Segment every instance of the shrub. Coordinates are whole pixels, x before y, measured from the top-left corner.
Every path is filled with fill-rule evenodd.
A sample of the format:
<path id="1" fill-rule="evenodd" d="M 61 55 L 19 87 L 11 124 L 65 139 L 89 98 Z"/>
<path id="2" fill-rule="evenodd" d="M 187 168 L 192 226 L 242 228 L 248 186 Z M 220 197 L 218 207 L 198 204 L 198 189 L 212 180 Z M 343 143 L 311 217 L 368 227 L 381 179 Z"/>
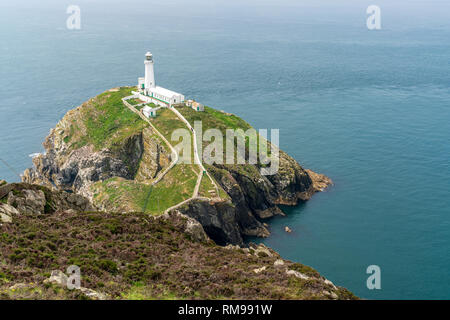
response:
<path id="1" fill-rule="evenodd" d="M 101 269 L 112 274 L 116 274 L 118 271 L 117 265 L 114 261 L 107 259 L 102 259 L 95 264 Z"/>

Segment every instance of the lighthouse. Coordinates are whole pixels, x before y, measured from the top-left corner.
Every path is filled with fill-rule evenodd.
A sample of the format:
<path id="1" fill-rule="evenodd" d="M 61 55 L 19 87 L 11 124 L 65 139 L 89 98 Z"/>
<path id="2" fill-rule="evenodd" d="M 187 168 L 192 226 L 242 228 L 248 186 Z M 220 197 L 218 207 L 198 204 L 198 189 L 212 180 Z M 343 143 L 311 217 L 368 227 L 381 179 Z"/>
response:
<path id="1" fill-rule="evenodd" d="M 152 54 L 148 51 L 145 56 L 145 62 L 144 60 L 145 68 L 145 79 L 144 81 L 145 89 L 149 89 L 154 88 L 156 87 L 154 73 L 154 63 Z"/>
<path id="2" fill-rule="evenodd" d="M 175 104 L 178 104 L 185 100 L 185 96 L 181 94 L 168 89 L 163 88 L 155 84 L 153 55 L 149 51 L 145 55 L 145 77 L 139 77 L 136 95 L 138 95 L 139 99 L 145 102 L 150 102 L 163 107 L 169 107 Z"/>

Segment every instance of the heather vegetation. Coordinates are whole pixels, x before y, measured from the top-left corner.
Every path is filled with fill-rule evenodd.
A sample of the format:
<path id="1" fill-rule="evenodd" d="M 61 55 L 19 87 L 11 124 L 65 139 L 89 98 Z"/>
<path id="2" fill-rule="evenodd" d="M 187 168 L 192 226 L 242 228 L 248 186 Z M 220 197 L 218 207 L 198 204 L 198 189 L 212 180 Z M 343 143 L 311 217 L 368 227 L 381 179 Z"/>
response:
<path id="1" fill-rule="evenodd" d="M 208 240 L 194 240 L 185 230 L 186 219 L 181 216 L 166 218 L 157 218 L 141 213 L 122 214 L 118 213 L 65 211 L 37 215 L 23 214 L 14 217 L 13 223 L 0 225 L 0 299 L 86 299 L 85 295 L 80 292 L 44 282 L 53 270 L 65 271 L 70 264 L 81 267 L 82 286 L 102 293 L 110 299 L 316 299 L 327 299 L 325 292 L 332 290 L 331 285 L 325 283 L 318 273 L 311 268 L 287 261 L 281 268 L 273 264 L 280 257 L 271 250 L 254 247 L 248 249 L 221 247 Z M 298 270 L 312 277 L 308 280 L 286 275 L 286 269 Z M 343 288 L 339 288 L 334 291 L 341 299 L 354 298 L 352 294 Z M 265 267 L 260 273 L 255 270 Z"/>

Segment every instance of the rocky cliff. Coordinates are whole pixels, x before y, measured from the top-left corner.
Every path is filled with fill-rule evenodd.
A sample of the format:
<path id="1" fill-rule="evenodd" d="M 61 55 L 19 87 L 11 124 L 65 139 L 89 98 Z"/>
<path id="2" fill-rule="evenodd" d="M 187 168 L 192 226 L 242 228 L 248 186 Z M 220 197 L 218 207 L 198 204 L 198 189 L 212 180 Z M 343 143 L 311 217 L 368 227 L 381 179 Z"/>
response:
<path id="1" fill-rule="evenodd" d="M 28 215 L 40 215 L 66 211 L 75 212 L 81 212 L 92 211 L 96 209 L 90 202 L 90 201 L 82 196 L 76 194 L 59 191 L 52 191 L 45 187 L 36 185 L 11 183 L 13 184 L 8 184 L 0 185 L 0 222 L 6 223 L 10 223 L 16 218 L 23 214 Z"/>
<path id="2" fill-rule="evenodd" d="M 209 170 L 220 185 L 230 197 L 232 201 L 212 202 L 199 199 L 191 202 L 178 209 L 183 213 L 198 220 L 202 224 L 209 236 L 219 244 L 243 244 L 243 236 L 252 236 L 267 237 L 270 233 L 261 221 L 276 215 L 285 215 L 277 205 L 296 205 L 300 201 L 306 201 L 316 192 L 321 191 L 332 182 L 325 176 L 304 169 L 293 159 L 281 151 L 280 160 L 280 171 L 273 176 L 265 176 L 261 175 L 257 166 L 246 165 L 244 170 L 235 166 L 221 165 L 207 166 Z"/>
<path id="3" fill-rule="evenodd" d="M 23 182 L 41 184 L 54 189 L 75 192 L 88 198 L 101 209 L 109 209 L 119 208 L 124 211 L 139 211 L 150 203 L 154 209 L 150 208 L 152 214 L 159 214 L 175 203 L 183 199 L 176 198 L 176 194 L 186 193 L 185 199 L 189 197 L 188 185 L 197 178 L 189 176 L 190 169 L 171 174 L 155 187 L 148 187 L 149 182 L 170 163 L 170 153 L 167 147 L 139 117 L 124 107 L 120 99 L 130 93 L 131 88 L 120 88 L 108 91 L 88 101 L 76 109 L 69 112 L 50 133 L 44 143 L 45 153 L 33 159 L 34 168 L 26 170 L 23 176 Z M 260 172 L 261 165 L 211 165 L 206 167 L 222 190 L 224 196 L 212 200 L 195 199 L 178 209 L 182 213 L 199 221 L 209 236 L 220 244 L 243 244 L 243 236 L 268 236 L 269 232 L 263 223 L 264 219 L 277 215 L 284 215 L 278 205 L 295 205 L 300 201 L 306 201 L 316 192 L 324 189 L 332 182 L 327 177 L 302 168 L 293 158 L 281 151 L 280 156 L 279 171 L 275 175 L 263 176 Z M 221 127 L 228 123 L 241 123 L 248 125 L 237 117 L 229 114 L 217 116 L 215 109 L 208 108 L 202 115 L 204 122 L 213 123 Z M 173 127 L 174 119 L 161 116 L 156 117 L 156 125 L 163 126 L 170 122 Z"/>

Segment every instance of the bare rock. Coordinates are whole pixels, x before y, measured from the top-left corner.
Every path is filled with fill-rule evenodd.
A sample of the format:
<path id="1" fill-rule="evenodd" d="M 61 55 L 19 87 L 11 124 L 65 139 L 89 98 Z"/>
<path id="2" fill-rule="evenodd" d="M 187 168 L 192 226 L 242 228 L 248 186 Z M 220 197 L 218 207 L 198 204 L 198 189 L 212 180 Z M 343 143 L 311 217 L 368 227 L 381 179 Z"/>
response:
<path id="1" fill-rule="evenodd" d="M 285 232 L 290 233 L 293 231 L 287 226 L 285 226 L 285 230 L 284 228 Z"/>
<path id="2" fill-rule="evenodd" d="M 12 220 L 11 216 L 4 214 L 0 212 L 0 222 L 5 223 L 11 223 L 12 221 Z"/>
<path id="3" fill-rule="evenodd" d="M 87 297 L 94 300 L 106 300 L 107 298 L 108 297 L 104 294 L 87 288 L 81 287 L 79 290 Z"/>
<path id="4" fill-rule="evenodd" d="M 316 173 L 308 169 L 306 169 L 306 171 L 310 177 L 312 182 L 312 185 L 315 191 L 318 192 L 324 191 L 327 187 L 333 184 L 332 180 L 326 176 L 325 175 Z"/>
<path id="5" fill-rule="evenodd" d="M 234 244 L 240 245 L 244 244 L 239 227 L 239 221 L 235 207 L 228 201 L 224 201 L 211 203 L 209 199 L 205 200 L 201 199 L 195 199 L 178 208 L 181 213 L 198 221 L 202 226 L 207 235 L 219 245 Z"/>
<path id="6" fill-rule="evenodd" d="M 257 274 L 258 274 L 266 270 L 267 267 L 266 266 L 262 266 L 264 267 L 257 268 L 252 271 L 255 272 Z"/>
<path id="7" fill-rule="evenodd" d="M 324 281 L 325 284 L 330 286 L 334 288 L 333 289 L 337 290 L 337 288 L 330 280 L 326 279 Z"/>
<path id="8" fill-rule="evenodd" d="M 255 253 L 253 253 L 257 256 L 262 257 L 266 256 L 267 257 L 273 257 L 273 255 L 271 251 L 263 244 L 261 244 L 255 249 Z"/>
<path id="9" fill-rule="evenodd" d="M 8 204 L 16 207 L 19 212 L 27 214 L 41 214 L 45 211 L 46 200 L 44 192 L 41 190 L 34 190 L 26 189 L 21 191 L 21 195 L 16 195 L 11 191 L 8 195 Z"/>
<path id="10" fill-rule="evenodd" d="M 12 222 L 12 218 L 14 215 L 18 215 L 20 214 L 19 211 L 10 205 L 2 203 L 1 205 L 0 203 L 0 221 L 4 223 L 10 223 Z"/>
<path id="11" fill-rule="evenodd" d="M 290 276 L 292 275 L 296 277 L 301 279 L 306 280 L 310 279 L 311 278 L 297 271 L 293 270 L 286 270 L 286 274 Z"/>
<path id="12" fill-rule="evenodd" d="M 338 299 L 338 295 L 334 292 L 331 292 L 327 290 L 323 290 L 325 291 L 322 291 L 322 294 L 334 300 Z"/>
<path id="13" fill-rule="evenodd" d="M 28 169 L 23 174 L 22 180 L 27 183 L 44 185 L 50 188 L 54 187 L 60 190 L 69 190 L 78 193 L 87 197 L 91 197 L 90 186 L 97 181 L 103 181 L 113 177 L 121 177 L 127 179 L 133 179 L 137 171 L 143 151 L 143 142 L 142 133 L 130 137 L 123 141 L 121 146 L 114 152 L 107 149 L 99 150 L 94 150 L 93 145 L 87 145 L 75 150 L 71 150 L 65 143 L 60 131 L 64 132 L 60 126 L 67 120 L 63 119 L 51 132 L 44 143 L 46 149 L 46 153 L 33 158 L 34 168 Z"/>
<path id="14" fill-rule="evenodd" d="M 285 264 L 284 261 L 282 259 L 278 259 L 274 262 L 274 266 L 277 267 L 285 266 L 283 265 Z"/>
<path id="15" fill-rule="evenodd" d="M 51 213 L 58 211 L 61 212 L 68 210 L 73 210 L 77 212 L 94 211 L 95 209 L 87 198 L 76 194 L 53 190 L 53 191 L 42 186 L 32 185 L 24 183 L 13 183 L 0 187 L 0 199 L 6 200 L 7 204 L 1 204 L 2 208 L 0 211 L 7 215 L 12 216 L 20 213 L 37 215 Z"/>
<path id="16" fill-rule="evenodd" d="M 209 238 L 205 232 L 202 226 L 199 222 L 192 218 L 188 218 L 187 222 L 186 223 L 185 233 L 191 236 L 194 240 L 202 242 L 205 241 L 209 240 Z"/>
<path id="17" fill-rule="evenodd" d="M 338 296 L 335 292 L 331 292 L 330 297 L 333 299 L 338 299 Z"/>
<path id="18" fill-rule="evenodd" d="M 44 283 L 50 283 L 55 284 L 62 287 L 66 287 L 67 285 L 68 278 L 66 274 L 59 270 L 53 270 L 49 279 L 44 280 Z"/>
<path id="19" fill-rule="evenodd" d="M 170 164 L 170 156 L 160 141 L 152 137 L 154 134 L 151 128 L 145 128 L 143 131 L 143 152 L 142 157 L 139 168 L 136 174 L 135 179 L 136 181 L 143 182 L 149 181 L 156 177 L 162 170 Z"/>
<path id="20" fill-rule="evenodd" d="M 227 245 L 223 248 L 230 250 L 237 250 L 241 249 L 241 247 L 237 245 L 227 244 L 229 245 Z"/>
<path id="21" fill-rule="evenodd" d="M 183 214 L 179 211 L 175 211 L 167 212 L 160 217 L 166 219 L 171 219 L 172 221 L 180 217 L 184 222 L 184 232 L 190 236 L 193 240 L 201 242 L 206 242 L 210 240 L 210 239 L 204 230 L 201 224 L 196 220 L 188 216 Z"/>
<path id="22" fill-rule="evenodd" d="M 9 287 L 10 290 L 18 290 L 28 288 L 28 285 L 24 283 L 19 283 L 15 284 Z"/>

